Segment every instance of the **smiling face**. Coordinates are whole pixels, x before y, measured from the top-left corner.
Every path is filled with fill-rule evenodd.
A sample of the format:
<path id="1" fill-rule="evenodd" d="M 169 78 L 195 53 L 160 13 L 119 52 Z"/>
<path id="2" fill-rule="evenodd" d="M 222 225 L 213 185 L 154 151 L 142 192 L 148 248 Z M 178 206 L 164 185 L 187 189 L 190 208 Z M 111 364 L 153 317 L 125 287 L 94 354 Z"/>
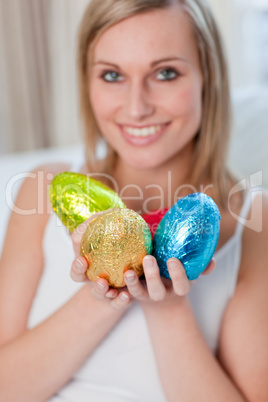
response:
<path id="1" fill-rule="evenodd" d="M 92 108 L 101 133 L 124 162 L 136 169 L 144 169 L 158 166 L 177 156 L 182 152 L 192 148 L 193 140 L 200 126 L 202 109 L 202 75 L 197 48 L 192 28 L 188 19 L 178 6 L 173 6 L 168 8 L 156 10 L 128 18 L 106 30 L 101 36 L 97 42 L 92 55 L 92 65 L 89 77 L 89 92 Z"/>

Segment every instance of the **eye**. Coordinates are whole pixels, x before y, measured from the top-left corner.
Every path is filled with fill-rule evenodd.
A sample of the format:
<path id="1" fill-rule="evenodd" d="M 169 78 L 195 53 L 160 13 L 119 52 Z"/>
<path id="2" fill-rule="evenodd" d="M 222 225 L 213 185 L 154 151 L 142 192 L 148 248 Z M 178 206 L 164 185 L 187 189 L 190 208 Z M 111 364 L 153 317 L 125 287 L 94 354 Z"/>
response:
<path id="1" fill-rule="evenodd" d="M 123 78 L 120 74 L 115 71 L 105 71 L 101 76 L 105 81 L 110 82 L 115 82 L 122 81 L 123 79 Z"/>
<path id="2" fill-rule="evenodd" d="M 166 68 L 166 69 L 160 71 L 157 75 L 157 79 L 165 81 L 167 81 L 175 79 L 179 75 L 175 70 L 170 68 Z"/>

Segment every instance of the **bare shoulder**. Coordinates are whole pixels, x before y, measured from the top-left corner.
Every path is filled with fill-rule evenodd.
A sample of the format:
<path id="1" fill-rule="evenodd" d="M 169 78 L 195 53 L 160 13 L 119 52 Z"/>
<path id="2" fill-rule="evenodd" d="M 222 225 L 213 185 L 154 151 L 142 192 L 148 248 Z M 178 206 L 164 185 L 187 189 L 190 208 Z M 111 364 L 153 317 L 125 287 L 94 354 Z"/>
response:
<path id="1" fill-rule="evenodd" d="M 55 175 L 61 172 L 69 169 L 70 165 L 61 163 L 56 163 L 52 164 L 47 164 L 38 166 L 32 171 L 28 175 L 24 181 L 19 191 L 16 199 L 14 203 L 10 218 L 7 234 L 7 239 L 9 236 L 10 228 L 16 226 L 17 228 L 25 224 L 25 228 L 29 228 L 29 236 L 33 237 L 41 233 L 51 212 L 51 208 L 48 196 L 48 188 L 50 183 Z M 33 227 L 36 231 L 32 231 Z"/>
<path id="2" fill-rule="evenodd" d="M 42 241 L 45 229 L 51 212 L 51 208 L 48 196 L 48 188 L 51 181 L 55 175 L 70 168 L 69 164 L 46 164 L 38 167 L 32 171 L 24 181 L 19 191 L 11 212 L 0 262 L 0 321 L 1 323 L 0 344 L 15 337 L 26 330 L 27 326 L 27 320 L 33 298 L 42 274 L 43 266 L 43 260 Z"/>
<path id="3" fill-rule="evenodd" d="M 51 211 L 50 204 L 48 198 L 48 188 L 51 181 L 56 174 L 69 169 L 69 164 L 47 164 L 38 166 L 32 171 L 28 175 L 23 182 L 16 199 L 14 202 L 7 231 L 6 243 L 9 239 L 11 231 L 15 235 L 19 228 L 23 226 L 24 230 L 28 231 L 29 236 L 35 238 L 39 231 L 41 234 L 42 223 L 45 223 Z M 5 257 L 6 246 L 4 248 L 2 259 Z M 34 233 L 32 232 L 33 226 L 38 231 Z"/>
<path id="4" fill-rule="evenodd" d="M 247 400 L 260 402 L 268 400 L 267 374 L 268 370 L 268 350 L 267 346 L 268 332 L 268 294 L 267 290 L 268 284 L 268 249 L 267 245 L 268 231 L 268 193 L 266 189 L 265 191 L 257 193 L 253 201 L 248 223 L 245 227 L 243 235 L 241 263 L 236 290 L 234 295 L 230 301 L 224 315 L 220 336 L 219 349 L 219 360 L 234 381 L 240 388 Z"/>
<path id="5" fill-rule="evenodd" d="M 255 278 L 258 273 L 261 275 L 268 275 L 268 271 L 267 267 L 268 261 L 268 247 L 266 247 L 268 235 L 268 190 L 264 190 L 257 193 L 252 203 L 250 214 L 248 218 L 248 224 L 245 226 L 243 236 L 241 265 L 239 273 L 238 282 L 246 280 L 250 278 Z"/>

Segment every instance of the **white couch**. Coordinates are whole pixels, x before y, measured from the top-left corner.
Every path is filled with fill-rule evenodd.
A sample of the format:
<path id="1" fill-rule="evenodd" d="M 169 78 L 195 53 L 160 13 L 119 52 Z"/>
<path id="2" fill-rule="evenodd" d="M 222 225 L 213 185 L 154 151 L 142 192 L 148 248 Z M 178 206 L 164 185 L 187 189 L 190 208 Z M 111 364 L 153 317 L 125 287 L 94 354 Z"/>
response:
<path id="1" fill-rule="evenodd" d="M 233 97 L 234 117 L 234 124 L 232 138 L 230 146 L 229 161 L 230 167 L 242 178 L 249 179 L 249 176 L 259 171 L 262 171 L 262 179 L 264 187 L 268 187 L 268 88 L 250 88 L 234 93 Z M 10 212 L 10 206 L 23 180 L 23 173 L 28 172 L 38 165 L 46 162 L 59 161 L 67 161 L 72 162 L 82 157 L 83 153 L 82 145 L 80 144 L 68 148 L 40 150 L 31 152 L 1 156 L 0 163 L 0 253 L 3 245 L 3 241 Z"/>

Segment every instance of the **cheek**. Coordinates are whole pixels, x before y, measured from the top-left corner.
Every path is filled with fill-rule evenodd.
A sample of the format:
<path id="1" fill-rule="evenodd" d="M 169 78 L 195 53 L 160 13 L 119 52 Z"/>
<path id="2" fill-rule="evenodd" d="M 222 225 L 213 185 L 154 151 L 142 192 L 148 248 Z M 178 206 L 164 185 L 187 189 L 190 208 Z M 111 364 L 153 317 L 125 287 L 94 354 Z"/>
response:
<path id="1" fill-rule="evenodd" d="M 92 84 L 89 90 L 89 96 L 93 111 L 98 122 L 102 120 L 104 120 L 109 117 L 113 114 L 116 108 L 115 101 L 114 103 L 115 98 L 112 93 L 111 93 L 106 89 L 104 90 L 101 85 L 96 85 Z"/>
<path id="2" fill-rule="evenodd" d="M 188 82 L 181 86 L 180 90 L 175 91 L 173 95 L 169 97 L 170 111 L 174 116 L 184 116 L 191 115 L 192 119 L 194 116 L 199 117 L 201 113 L 201 94 L 202 88 L 198 82 L 192 83 L 194 82 Z"/>

